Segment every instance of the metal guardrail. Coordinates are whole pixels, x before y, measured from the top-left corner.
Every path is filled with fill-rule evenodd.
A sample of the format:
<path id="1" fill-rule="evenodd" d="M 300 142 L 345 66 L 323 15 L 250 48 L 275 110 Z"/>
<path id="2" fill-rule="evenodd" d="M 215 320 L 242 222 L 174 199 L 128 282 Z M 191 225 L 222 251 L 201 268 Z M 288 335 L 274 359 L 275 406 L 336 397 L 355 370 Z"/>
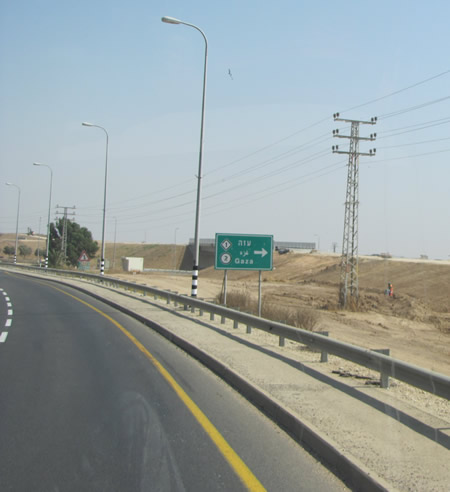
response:
<path id="1" fill-rule="evenodd" d="M 63 270 L 47 269 L 18 265 L 8 265 L 8 269 L 12 267 L 29 270 L 42 274 L 62 276 L 87 280 L 115 288 L 119 287 L 136 292 L 141 292 L 145 295 L 149 294 L 166 300 L 167 304 L 173 302 L 183 305 L 185 310 L 206 312 L 210 313 L 211 320 L 216 315 L 223 319 L 232 319 L 237 327 L 237 323 L 245 324 L 249 333 L 253 327 L 280 337 L 280 341 L 286 339 L 303 344 L 322 352 L 322 360 L 326 360 L 325 354 L 331 354 L 375 371 L 380 372 L 382 381 L 386 381 L 389 376 L 440 397 L 450 400 L 450 377 L 440 373 L 421 368 L 381 353 L 329 338 L 323 334 L 308 331 L 265 319 L 205 301 L 148 286 L 120 280 L 113 277 Z"/>

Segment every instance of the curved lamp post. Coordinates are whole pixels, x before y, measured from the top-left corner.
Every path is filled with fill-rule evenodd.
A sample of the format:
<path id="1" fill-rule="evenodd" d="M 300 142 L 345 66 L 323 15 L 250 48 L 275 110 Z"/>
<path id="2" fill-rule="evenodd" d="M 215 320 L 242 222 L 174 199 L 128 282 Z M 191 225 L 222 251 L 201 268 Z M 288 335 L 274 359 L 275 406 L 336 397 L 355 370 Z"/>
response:
<path id="1" fill-rule="evenodd" d="M 106 206 L 107 184 L 107 180 L 108 158 L 108 150 L 109 136 L 107 131 L 104 127 L 94 124 L 87 122 L 82 123 L 83 126 L 92 127 L 98 128 L 104 131 L 106 136 L 106 152 L 105 167 L 104 190 L 103 213 L 102 238 L 101 260 L 100 273 L 102 275 L 104 275 L 105 263 L 105 233 L 106 211 Z"/>
<path id="2" fill-rule="evenodd" d="M 50 216 L 51 210 L 52 188 L 52 183 L 53 175 L 52 168 L 48 165 L 36 162 L 34 162 L 33 165 L 38 166 L 47 167 L 50 171 L 50 185 L 49 202 L 48 215 L 47 236 L 46 253 L 45 262 L 45 266 L 46 270 L 48 268 L 49 256 L 49 251 L 50 229 Z"/>
<path id="3" fill-rule="evenodd" d="M 207 39 L 203 31 L 198 27 L 192 24 L 170 17 L 162 17 L 162 22 L 173 24 L 182 24 L 196 29 L 202 36 L 205 42 L 204 68 L 203 79 L 202 107 L 201 112 L 200 144 L 199 153 L 199 160 L 197 180 L 197 194 L 196 209 L 194 243 L 194 262 L 192 280 L 192 286 L 191 297 L 197 297 L 199 258 L 199 233 L 200 211 L 201 188 L 202 170 L 203 144 L 205 105 L 206 86 L 207 64 L 207 58 L 208 44 Z"/>
<path id="4" fill-rule="evenodd" d="M 13 186 L 13 187 L 17 188 L 18 192 L 17 216 L 16 219 L 16 230 L 15 245 L 14 264 L 18 263 L 17 262 L 18 239 L 18 226 L 19 218 L 20 202 L 21 190 L 19 186 L 14 184 L 14 183 L 9 182 L 4 183 L 9 186 Z"/>

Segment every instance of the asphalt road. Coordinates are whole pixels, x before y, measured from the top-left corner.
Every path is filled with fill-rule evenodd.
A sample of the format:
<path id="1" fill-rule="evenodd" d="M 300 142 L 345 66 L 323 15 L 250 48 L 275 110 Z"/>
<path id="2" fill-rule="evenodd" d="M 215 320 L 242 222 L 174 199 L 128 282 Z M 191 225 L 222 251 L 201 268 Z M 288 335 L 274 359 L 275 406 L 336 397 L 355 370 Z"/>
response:
<path id="1" fill-rule="evenodd" d="M 0 438 L 0 491 L 25 491 L 220 491 L 258 490 L 289 491 L 345 490 L 342 483 L 245 400 L 197 362 L 143 325 L 111 308 L 69 287 L 0 271 Z"/>

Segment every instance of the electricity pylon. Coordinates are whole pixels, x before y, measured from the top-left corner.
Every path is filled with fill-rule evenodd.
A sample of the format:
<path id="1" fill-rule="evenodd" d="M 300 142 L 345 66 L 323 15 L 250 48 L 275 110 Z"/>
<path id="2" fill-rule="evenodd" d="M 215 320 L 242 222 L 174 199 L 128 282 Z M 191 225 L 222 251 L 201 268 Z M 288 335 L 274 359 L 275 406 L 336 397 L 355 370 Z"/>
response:
<path id="1" fill-rule="evenodd" d="M 346 308 L 350 296 L 353 300 L 354 304 L 357 304 L 359 295 L 358 266 L 358 229 L 359 207 L 359 156 L 372 156 L 376 154 L 376 149 L 370 149 L 368 153 L 359 152 L 359 140 L 372 141 L 376 140 L 376 133 L 370 135 L 370 137 L 359 137 L 359 128 L 360 124 L 366 124 L 375 125 L 378 119 L 374 117 L 369 121 L 345 119 L 339 117 L 339 112 L 333 115 L 335 121 L 339 121 L 351 123 L 351 135 L 341 135 L 338 129 L 333 130 L 333 137 L 350 139 L 349 151 L 340 151 L 338 145 L 332 147 L 333 153 L 344 154 L 349 154 L 345 209 L 340 278 L 339 303 L 342 308 Z"/>
<path id="2" fill-rule="evenodd" d="M 68 210 L 75 210 L 76 206 L 70 207 L 65 207 L 57 205 L 56 208 L 63 208 L 64 212 L 62 213 L 58 211 L 57 210 L 56 215 L 63 214 L 63 229 L 62 234 L 61 251 L 63 254 L 65 260 L 67 257 L 67 224 L 68 216 L 75 216 L 75 212 L 69 213 Z"/>

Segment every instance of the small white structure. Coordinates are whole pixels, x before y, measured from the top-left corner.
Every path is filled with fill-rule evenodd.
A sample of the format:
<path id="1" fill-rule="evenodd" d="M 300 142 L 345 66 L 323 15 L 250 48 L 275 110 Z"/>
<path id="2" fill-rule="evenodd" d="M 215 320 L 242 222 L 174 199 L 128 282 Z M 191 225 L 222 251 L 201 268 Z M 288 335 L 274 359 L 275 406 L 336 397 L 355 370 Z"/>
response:
<path id="1" fill-rule="evenodd" d="M 131 272 L 141 272 L 143 271 L 144 263 L 144 258 L 142 257 L 123 257 L 121 258 L 122 262 L 122 267 L 124 271 Z"/>

